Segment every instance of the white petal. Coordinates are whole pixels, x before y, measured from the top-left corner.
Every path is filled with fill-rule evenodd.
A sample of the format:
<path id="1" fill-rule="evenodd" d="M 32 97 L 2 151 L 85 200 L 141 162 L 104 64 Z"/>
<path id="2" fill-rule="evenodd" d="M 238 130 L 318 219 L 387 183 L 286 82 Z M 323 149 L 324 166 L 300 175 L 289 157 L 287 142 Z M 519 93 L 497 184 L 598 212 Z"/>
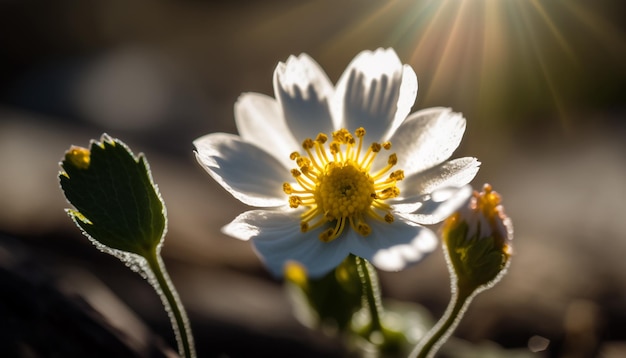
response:
<path id="1" fill-rule="evenodd" d="M 398 162 L 396 167 L 404 170 L 406 177 L 436 165 L 449 158 L 459 145 L 465 130 L 466 122 L 464 117 L 459 113 L 452 112 L 449 108 L 429 108 L 412 114 L 398 129 L 390 139 L 393 146 L 391 150 L 397 152 Z"/>
<path id="2" fill-rule="evenodd" d="M 424 225 L 431 225 L 436 224 L 446 219 L 465 204 L 472 194 L 472 189 L 470 185 L 466 185 L 460 188 L 456 187 L 441 188 L 425 196 L 422 201 L 415 204 L 402 204 L 394 205 L 394 209 L 396 210 L 396 214 L 408 221 Z"/>
<path id="3" fill-rule="evenodd" d="M 476 158 L 470 157 L 465 157 L 448 161 L 421 172 L 418 172 L 406 177 L 397 184 L 400 191 L 400 196 L 391 202 L 396 203 L 402 203 L 414 201 L 418 198 L 430 193 L 439 188 L 448 187 L 460 187 L 471 182 L 479 170 L 480 163 Z"/>
<path id="4" fill-rule="evenodd" d="M 417 94 L 417 80 L 415 74 L 409 66 L 403 66 L 395 52 L 391 49 L 379 49 L 374 52 L 365 51 L 356 56 L 338 81 L 336 92 L 333 104 L 333 109 L 335 116 L 345 119 L 341 125 L 352 132 L 359 127 L 364 127 L 367 133 L 365 139 L 368 144 L 373 141 L 381 141 L 401 123 L 409 112 Z"/>
<path id="5" fill-rule="evenodd" d="M 319 133 L 330 133 L 334 127 L 328 101 L 333 95 L 334 90 L 332 84 L 320 66 L 306 54 L 302 54 L 298 57 L 290 56 L 286 63 L 279 63 L 274 73 L 274 85 L 275 95 L 282 108 L 287 125 L 298 143 L 307 138 L 314 138 Z"/>
<path id="6" fill-rule="evenodd" d="M 404 65 L 403 68 L 402 81 L 397 106 L 397 110 L 393 121 L 386 135 L 383 139 L 387 140 L 406 119 L 409 114 L 411 109 L 414 105 L 418 89 L 418 84 L 417 77 L 413 69 L 408 65 Z"/>
<path id="7" fill-rule="evenodd" d="M 246 204 L 251 206 L 268 207 L 285 205 L 287 197 L 282 190 L 282 183 L 291 180 L 288 170 L 273 157 L 266 152 L 255 146 L 242 140 L 239 136 L 223 133 L 214 133 L 198 138 L 193 142 L 196 148 L 196 158 L 205 170 L 221 185 L 236 198 Z"/>
<path id="8" fill-rule="evenodd" d="M 254 210 L 245 212 L 241 214 L 230 223 L 222 228 L 222 232 L 238 239 L 246 241 L 258 237 L 264 231 L 275 233 L 278 237 L 291 236 L 295 232 L 299 232 L 299 212 L 295 210 L 290 211 L 278 209 L 267 210 Z"/>
<path id="9" fill-rule="evenodd" d="M 410 265 L 421 261 L 424 257 L 435 249 L 437 245 L 437 236 L 430 230 L 424 227 L 401 221 L 403 220 L 397 220 L 391 224 L 378 221 L 372 221 L 367 223 L 372 227 L 372 232 L 366 237 L 361 237 L 352 230 L 348 235 L 352 240 L 351 252 L 370 261 L 373 265 L 382 270 L 389 271 L 396 271 L 401 270 Z"/>
<path id="10" fill-rule="evenodd" d="M 240 96 L 235 105 L 235 118 L 238 131 L 242 139 L 259 147 L 271 154 L 288 168 L 295 166 L 289 158 L 290 153 L 299 149 L 300 147 L 293 137 L 284 120 L 280 106 L 275 99 L 261 94 L 253 93 L 245 93 Z"/>
<path id="11" fill-rule="evenodd" d="M 323 228 L 305 233 L 300 232 L 300 211 L 287 211 L 275 210 L 269 211 L 257 210 L 244 213 L 222 229 L 227 234 L 242 239 L 252 239 L 254 247 L 261 259 L 272 274 L 277 277 L 282 277 L 285 264 L 290 261 L 297 261 L 305 267 L 309 276 L 313 278 L 319 277 L 329 272 L 342 262 L 349 253 L 346 241 L 338 239 L 328 243 L 321 242 L 317 237 Z"/>

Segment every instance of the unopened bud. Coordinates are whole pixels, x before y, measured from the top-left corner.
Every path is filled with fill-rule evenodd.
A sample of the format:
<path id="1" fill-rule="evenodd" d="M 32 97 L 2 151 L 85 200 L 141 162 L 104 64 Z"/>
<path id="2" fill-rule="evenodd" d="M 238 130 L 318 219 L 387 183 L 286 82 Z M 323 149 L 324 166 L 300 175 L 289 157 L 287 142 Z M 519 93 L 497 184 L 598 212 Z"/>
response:
<path id="1" fill-rule="evenodd" d="M 473 290 L 482 287 L 490 287 L 499 280 L 509 263 L 512 251 L 510 243 L 513 237 L 512 221 L 504 214 L 500 195 L 492 190 L 491 185 L 485 184 L 481 193 L 474 192 L 463 207 L 444 222 L 442 229 L 442 236 L 450 263 L 456 273 L 458 286 Z"/>

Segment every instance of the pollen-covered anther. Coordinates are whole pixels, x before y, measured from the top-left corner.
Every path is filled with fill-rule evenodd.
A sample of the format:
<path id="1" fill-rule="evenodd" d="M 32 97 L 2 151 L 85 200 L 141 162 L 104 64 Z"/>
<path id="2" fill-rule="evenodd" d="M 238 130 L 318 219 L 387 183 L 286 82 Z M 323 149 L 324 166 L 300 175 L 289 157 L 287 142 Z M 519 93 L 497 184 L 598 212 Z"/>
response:
<path id="1" fill-rule="evenodd" d="M 297 152 L 292 152 L 290 155 L 290 159 L 293 160 L 295 160 L 300 157 L 300 154 Z"/>
<path id="2" fill-rule="evenodd" d="M 370 147 L 371 151 L 375 153 L 381 152 L 380 151 L 382 147 L 381 144 L 375 142 L 370 145 Z"/>
<path id="3" fill-rule="evenodd" d="M 400 181 L 404 179 L 404 174 L 403 170 L 397 170 L 389 174 L 389 179 L 396 181 Z"/>
<path id="4" fill-rule="evenodd" d="M 399 196 L 400 192 L 400 191 L 397 187 L 393 186 L 394 187 L 389 187 L 384 189 L 380 192 L 379 197 L 383 199 L 395 198 L 395 197 Z"/>
<path id="5" fill-rule="evenodd" d="M 283 183 L 283 192 L 288 195 L 292 194 L 294 190 L 290 183 Z"/>
<path id="6" fill-rule="evenodd" d="M 296 160 L 296 164 L 301 168 L 307 166 L 308 166 L 311 164 L 311 160 L 309 158 L 303 157 L 298 157 Z"/>
<path id="7" fill-rule="evenodd" d="M 290 171 L 292 176 L 296 178 L 302 175 L 301 171 L 297 169 L 291 169 L 291 171 Z"/>
<path id="8" fill-rule="evenodd" d="M 384 216 L 384 218 L 385 222 L 389 223 L 393 223 L 394 221 L 394 216 L 392 214 L 388 213 Z"/>
<path id="9" fill-rule="evenodd" d="M 339 143 L 344 144 L 348 143 L 350 137 L 352 137 L 352 136 L 348 130 L 344 128 L 341 129 L 336 131 L 332 133 L 333 140 L 339 142 Z"/>
<path id="10" fill-rule="evenodd" d="M 302 206 L 302 199 L 298 196 L 293 195 L 289 197 L 289 204 L 291 208 L 298 208 L 301 204 Z"/>
<path id="11" fill-rule="evenodd" d="M 371 227 L 367 224 L 363 222 L 360 222 L 357 226 L 357 230 L 359 234 L 360 234 L 363 236 L 368 236 L 371 232 Z"/>
<path id="12" fill-rule="evenodd" d="M 305 166 L 300 167 L 302 174 L 306 175 L 311 173 L 312 167 L 309 165 Z"/>
<path id="13" fill-rule="evenodd" d="M 314 147 L 315 143 L 311 138 L 308 138 L 303 141 L 302 146 L 305 149 L 310 149 Z"/>
<path id="14" fill-rule="evenodd" d="M 396 153 L 394 153 L 390 155 L 388 159 L 388 164 L 391 165 L 396 165 L 398 160 Z"/>
<path id="15" fill-rule="evenodd" d="M 329 242 L 336 238 L 334 229 L 332 228 L 330 228 L 324 231 L 319 235 L 319 239 L 324 242 Z"/>
<path id="16" fill-rule="evenodd" d="M 482 211 L 489 217 L 491 217 L 497 214 L 501 211 L 500 202 L 501 204 L 501 198 L 499 194 L 493 190 L 491 184 L 485 184 L 482 193 L 475 193 L 477 200 L 477 208 Z"/>
<path id="17" fill-rule="evenodd" d="M 320 143 L 321 144 L 325 144 L 327 142 L 328 138 L 328 136 L 327 135 L 323 133 L 319 133 L 316 138 L 316 142 Z"/>
<path id="18" fill-rule="evenodd" d="M 304 222 L 304 221 L 300 223 L 300 229 L 302 233 L 303 231 L 303 233 L 308 231 L 309 230 L 309 226 L 308 222 Z"/>
<path id="19" fill-rule="evenodd" d="M 391 142 L 387 141 L 386 141 L 382 143 L 382 147 L 386 150 L 390 150 L 392 145 L 391 146 Z"/>

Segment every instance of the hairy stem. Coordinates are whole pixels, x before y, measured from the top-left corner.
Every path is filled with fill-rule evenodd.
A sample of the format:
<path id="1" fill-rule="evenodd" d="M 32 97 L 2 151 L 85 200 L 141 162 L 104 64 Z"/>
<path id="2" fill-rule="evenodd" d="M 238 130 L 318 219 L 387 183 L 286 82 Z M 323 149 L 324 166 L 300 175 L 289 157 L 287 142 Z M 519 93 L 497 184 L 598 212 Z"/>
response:
<path id="1" fill-rule="evenodd" d="M 409 356 L 409 358 L 432 358 L 453 332 L 462 318 L 473 297 L 475 291 L 473 289 L 457 287 L 457 290 L 452 295 L 451 300 L 445 313 L 437 323 L 420 342 Z"/>
<path id="2" fill-rule="evenodd" d="M 168 274 L 160 254 L 154 249 L 150 255 L 145 256 L 152 274 L 149 273 L 151 283 L 161 298 L 169 317 L 177 340 L 179 355 L 186 358 L 195 358 L 196 355 L 193 337 L 186 312 L 181 302 L 178 294 Z"/>
<path id="3" fill-rule="evenodd" d="M 377 281 L 375 276 L 375 272 L 372 272 L 373 268 L 366 260 L 354 255 L 360 280 L 363 288 L 364 300 L 368 306 L 371 321 L 370 332 L 382 331 L 381 317 L 382 309 L 382 305 Z"/>

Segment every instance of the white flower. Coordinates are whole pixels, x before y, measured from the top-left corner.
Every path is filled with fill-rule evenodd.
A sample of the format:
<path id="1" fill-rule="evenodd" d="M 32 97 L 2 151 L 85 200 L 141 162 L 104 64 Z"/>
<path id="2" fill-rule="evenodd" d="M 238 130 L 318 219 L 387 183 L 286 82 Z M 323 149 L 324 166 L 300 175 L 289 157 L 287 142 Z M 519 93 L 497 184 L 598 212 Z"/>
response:
<path id="1" fill-rule="evenodd" d="M 286 63 L 279 63 L 274 73 L 275 99 L 261 94 L 244 93 L 235 104 L 235 118 L 239 134 L 211 133 L 194 141 L 198 161 L 217 182 L 243 203 L 261 209 L 244 212 L 223 228 L 223 232 L 241 240 L 252 240 L 256 252 L 274 275 L 282 276 L 285 263 L 292 260 L 304 264 L 310 277 L 318 277 L 332 270 L 350 253 L 365 258 L 381 270 L 396 271 L 420 260 L 437 246 L 437 237 L 432 231 L 422 226 L 440 222 L 458 209 L 467 197 L 459 197 L 457 188 L 469 183 L 477 173 L 480 162 L 470 157 L 446 161 L 460 143 L 466 124 L 462 115 L 447 108 L 431 108 L 408 115 L 418 93 L 416 75 L 408 65 L 403 65 L 392 49 L 361 52 L 351 63 L 334 87 L 318 64 L 305 54 L 290 57 Z"/>

